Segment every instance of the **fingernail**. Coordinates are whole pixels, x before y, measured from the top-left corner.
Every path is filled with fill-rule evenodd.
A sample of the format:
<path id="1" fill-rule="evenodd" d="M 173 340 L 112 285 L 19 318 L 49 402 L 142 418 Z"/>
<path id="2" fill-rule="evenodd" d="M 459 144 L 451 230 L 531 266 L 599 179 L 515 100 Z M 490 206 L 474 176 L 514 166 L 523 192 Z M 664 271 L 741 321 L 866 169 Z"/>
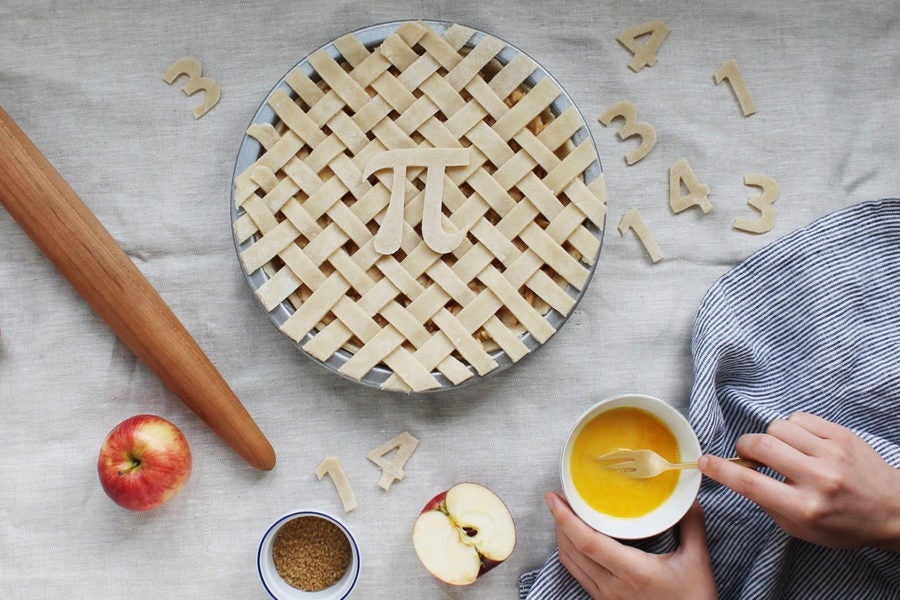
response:
<path id="1" fill-rule="evenodd" d="M 703 455 L 697 460 L 698 468 L 701 472 L 705 472 L 709 464 L 710 460 L 708 455 Z"/>
<path id="2" fill-rule="evenodd" d="M 551 513 L 555 513 L 559 507 L 560 503 L 558 496 L 554 493 L 550 492 L 550 493 L 545 494 L 544 498 L 547 505 Z"/>

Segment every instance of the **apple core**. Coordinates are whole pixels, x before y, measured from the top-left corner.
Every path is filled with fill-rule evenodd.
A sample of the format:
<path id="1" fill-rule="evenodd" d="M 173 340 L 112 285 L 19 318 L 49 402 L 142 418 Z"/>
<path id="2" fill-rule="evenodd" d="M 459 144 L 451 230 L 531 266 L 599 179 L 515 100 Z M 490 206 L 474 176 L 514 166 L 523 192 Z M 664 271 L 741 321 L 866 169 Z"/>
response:
<path id="1" fill-rule="evenodd" d="M 507 559 L 513 551 L 516 541 L 515 525 L 506 504 L 493 492 L 480 484 L 465 482 L 454 485 L 449 490 L 440 493 L 429 501 L 416 520 L 413 529 L 413 541 L 415 552 L 425 568 L 436 578 L 451 585 L 468 585 L 473 583 L 481 576 Z"/>

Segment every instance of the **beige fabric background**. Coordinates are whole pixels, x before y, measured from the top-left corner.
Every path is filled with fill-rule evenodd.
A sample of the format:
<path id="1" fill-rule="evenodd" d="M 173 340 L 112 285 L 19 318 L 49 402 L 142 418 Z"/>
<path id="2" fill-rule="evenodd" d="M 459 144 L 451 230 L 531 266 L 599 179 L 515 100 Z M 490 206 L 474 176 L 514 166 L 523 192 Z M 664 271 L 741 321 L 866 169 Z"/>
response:
<path id="1" fill-rule="evenodd" d="M 231 452 L 123 346 L 58 273 L 5 211 L 0 211 L 0 402 L 0 598 L 265 598 L 254 567 L 258 539 L 273 520 L 294 508 L 315 507 L 343 516 L 361 543 L 363 567 L 355 598 L 514 598 L 518 574 L 541 564 L 554 547 L 554 531 L 541 494 L 557 487 L 557 460 L 562 440 L 576 417 L 599 398 L 625 391 L 649 393 L 686 408 L 691 382 L 690 337 L 692 318 L 706 289 L 731 266 L 776 238 L 848 204 L 900 194 L 900 99 L 900 24 L 896 1 L 842 2 L 512 2 L 447 2 L 404 0 L 366 5 L 359 2 L 197 2 L 117 3 L 5 0 L 0 6 L 0 104 L 19 123 L 116 238 L 187 326 L 266 432 L 278 453 L 278 466 L 270 474 L 253 471 Z M 506 373 L 458 391 L 420 397 L 391 396 L 343 380 L 310 362 L 269 324 L 242 277 L 232 242 L 228 209 L 233 161 L 247 123 L 273 84 L 305 55 L 347 32 L 367 25 L 410 17 L 454 21 L 491 33 L 527 51 L 558 79 L 581 109 L 597 144 L 610 191 L 607 231 L 594 281 L 568 323 L 539 353 Z M 518 525 L 519 543 L 511 559 L 466 590 L 440 585 L 418 564 L 409 535 L 417 512 L 432 495 L 462 480 L 481 481 L 506 499 Z M 140 515 L 120 509 L 105 498 L 94 468 L 102 438 L 120 420 L 143 411 L 159 414 L 181 426 L 194 450 L 194 474 L 182 494 L 157 511 Z M 189 112 L 198 100 L 163 82 L 162 74 L 175 59 L 193 54 L 222 86 L 222 102 L 198 122 Z M 607 106 L 629 98 L 660 136 L 649 157 L 629 168 L 621 156 L 636 145 L 596 122 Z M 737 216 L 751 216 L 742 177 L 755 171 L 771 175 L 781 186 L 775 230 L 759 237 L 730 229 Z M 622 28 L 659 18 L 672 27 L 655 67 L 635 74 L 625 67 L 631 56 L 614 40 Z M 672 214 L 667 203 L 668 167 L 683 157 L 712 189 L 713 212 Z M 368 451 L 406 429 L 422 440 L 407 466 L 407 478 L 385 492 L 376 487 L 380 471 L 365 458 Z M 328 455 L 339 456 L 355 488 L 360 507 L 344 516 L 332 484 L 315 478 L 316 465 Z M 712 73 L 729 57 L 738 60 L 759 112 L 744 119 L 728 87 L 713 85 Z M 629 207 L 639 208 L 667 257 L 653 266 L 632 234 L 620 237 L 615 227 Z"/>

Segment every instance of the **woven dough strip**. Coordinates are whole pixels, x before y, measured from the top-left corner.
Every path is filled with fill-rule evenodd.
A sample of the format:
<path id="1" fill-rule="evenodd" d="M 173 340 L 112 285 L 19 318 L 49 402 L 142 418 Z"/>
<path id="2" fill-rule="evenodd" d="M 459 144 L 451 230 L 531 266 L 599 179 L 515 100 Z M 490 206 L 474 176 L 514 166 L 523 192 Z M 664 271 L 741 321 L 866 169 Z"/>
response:
<path id="1" fill-rule="evenodd" d="M 406 23 L 372 50 L 350 34 L 333 43 L 337 57 L 322 49 L 309 57 L 313 78 L 297 68 L 284 78 L 293 93 L 278 89 L 268 101 L 278 120 L 275 125 L 254 125 L 248 132 L 263 146 L 259 159 L 236 178 L 235 197 L 242 214 L 234 223 L 236 239 L 250 245 L 240 253 L 247 274 L 263 268 L 268 276 L 256 293 L 267 311 L 289 302 L 293 312 L 280 329 L 322 362 L 345 350 L 349 355 L 339 372 L 359 380 L 381 365 L 392 373 L 382 385 L 388 389 L 420 391 L 441 387 L 438 372 L 454 385 L 498 367 L 492 352 L 499 348 L 514 362 L 528 354 L 524 332 L 542 344 L 556 331 L 544 315 L 551 308 L 566 316 L 576 303 L 569 289 L 583 290 L 601 243 L 588 226 L 603 227 L 606 198 L 602 175 L 589 182 L 584 174 L 597 159 L 589 140 L 575 146 L 571 138 L 585 125 L 573 107 L 557 116 L 548 111 L 562 91 L 547 77 L 527 85 L 537 66 L 521 53 L 505 64 L 497 58 L 507 45 L 487 35 L 471 46 L 474 31 L 454 24 L 442 36 L 424 23 Z M 390 202 L 393 173 L 383 169 L 364 179 L 363 174 L 372 158 L 394 149 L 465 148 L 469 164 L 446 168 L 443 178 L 442 230 L 467 232 L 458 246 L 446 255 L 434 252 L 422 238 L 426 168 L 407 168 L 400 249 L 390 256 L 377 253 L 373 244 Z"/>

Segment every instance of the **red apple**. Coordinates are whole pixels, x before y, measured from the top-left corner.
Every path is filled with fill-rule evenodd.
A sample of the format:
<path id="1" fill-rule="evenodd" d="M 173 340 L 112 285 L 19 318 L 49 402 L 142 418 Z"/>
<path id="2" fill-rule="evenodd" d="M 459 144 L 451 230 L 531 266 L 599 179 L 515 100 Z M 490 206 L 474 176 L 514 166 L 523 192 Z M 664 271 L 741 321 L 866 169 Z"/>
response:
<path id="1" fill-rule="evenodd" d="M 455 585 L 467 585 L 508 558 L 513 551 L 516 541 L 515 525 L 506 504 L 493 492 L 480 484 L 472 483 L 460 483 L 441 493 L 428 502 L 416 520 L 413 530 L 413 542 L 417 556 L 428 571 L 439 580 Z"/>
<path id="2" fill-rule="evenodd" d="M 192 459 L 188 443 L 180 430 L 166 419 L 153 415 L 137 415 L 123 421 L 106 436 L 100 451 L 97 467 L 103 489 L 114 502 L 130 510 L 145 511 L 158 507 L 170 500 L 183 488 L 191 473 Z"/>

